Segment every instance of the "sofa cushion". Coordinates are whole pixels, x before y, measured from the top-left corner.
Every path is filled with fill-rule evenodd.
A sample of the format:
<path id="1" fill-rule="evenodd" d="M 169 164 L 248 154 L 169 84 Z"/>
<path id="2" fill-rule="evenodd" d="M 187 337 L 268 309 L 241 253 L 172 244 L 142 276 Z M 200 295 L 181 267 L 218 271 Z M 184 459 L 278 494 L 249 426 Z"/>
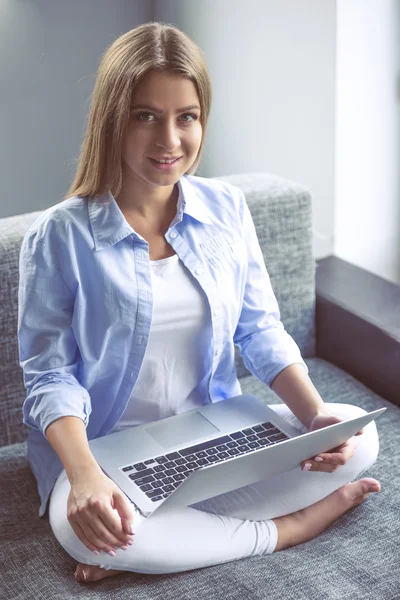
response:
<path id="1" fill-rule="evenodd" d="M 34 479 L 25 457 L 26 443 L 20 443 L 0 449 L 0 477 L 3 484 L 0 488 L 0 555 L 2 570 L 0 598 L 27 600 L 34 598 L 69 599 L 78 593 L 80 599 L 105 598 L 148 600 L 159 598 L 166 600 L 206 600 L 217 597 L 254 600 L 269 599 L 273 589 L 273 596 L 287 600 L 306 600 L 326 598 L 330 600 L 394 600 L 399 597 L 400 583 L 398 564 L 400 529 L 397 500 L 400 496 L 400 452 L 398 442 L 398 432 L 400 428 L 400 409 L 381 398 L 338 368 L 320 359 L 312 358 L 306 360 L 313 381 L 325 401 L 354 404 L 368 411 L 384 407 L 388 409 L 377 421 L 380 444 L 379 460 L 362 476 L 375 477 L 381 482 L 382 490 L 379 494 L 372 494 L 364 503 L 348 512 L 318 537 L 308 542 L 268 556 L 251 558 L 188 572 L 168 575 L 149 575 L 125 573 L 113 578 L 85 585 L 77 584 L 73 578 L 76 562 L 61 547 L 53 536 L 46 516 L 38 518 L 39 500 Z M 241 379 L 243 392 L 253 393 L 270 404 L 280 403 L 280 399 L 253 376 Z"/>

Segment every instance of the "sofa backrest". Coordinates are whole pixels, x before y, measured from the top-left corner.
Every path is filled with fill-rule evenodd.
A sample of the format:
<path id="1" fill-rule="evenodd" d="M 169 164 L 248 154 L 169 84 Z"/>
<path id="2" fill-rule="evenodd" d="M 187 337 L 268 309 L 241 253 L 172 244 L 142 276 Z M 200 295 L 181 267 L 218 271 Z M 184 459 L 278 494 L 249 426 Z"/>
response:
<path id="1" fill-rule="evenodd" d="M 312 233 L 311 200 L 309 192 L 302 186 L 265 173 L 251 173 L 217 178 L 229 182 L 243 190 L 253 217 L 266 264 L 281 311 L 281 319 L 286 329 L 297 342 L 304 357 L 315 356 L 314 314 L 315 310 L 315 265 L 312 255 Z M 0 219 L 0 287 L 1 293 L 0 316 L 0 446 L 21 442 L 26 439 L 28 429 L 22 422 L 22 406 L 25 396 L 22 372 L 19 363 L 17 337 L 17 308 L 19 275 L 18 268 L 20 247 L 24 235 L 29 226 L 38 218 L 42 211 Z M 248 374 L 237 352 L 237 366 L 239 378 Z"/>

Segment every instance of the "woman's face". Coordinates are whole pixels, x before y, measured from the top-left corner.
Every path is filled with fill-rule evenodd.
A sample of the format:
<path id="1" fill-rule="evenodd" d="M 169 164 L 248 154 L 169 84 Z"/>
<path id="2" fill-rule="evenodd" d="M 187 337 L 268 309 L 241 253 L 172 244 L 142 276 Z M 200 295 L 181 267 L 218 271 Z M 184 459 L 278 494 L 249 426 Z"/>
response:
<path id="1" fill-rule="evenodd" d="M 124 176 L 155 186 L 166 186 L 175 184 L 182 175 L 191 167 L 197 156 L 202 137 L 202 127 L 200 123 L 200 103 L 194 83 L 181 76 L 169 73 L 149 72 L 144 77 L 133 94 L 129 124 L 123 142 L 122 155 Z M 172 165 L 160 165 L 155 159 L 177 159 Z"/>

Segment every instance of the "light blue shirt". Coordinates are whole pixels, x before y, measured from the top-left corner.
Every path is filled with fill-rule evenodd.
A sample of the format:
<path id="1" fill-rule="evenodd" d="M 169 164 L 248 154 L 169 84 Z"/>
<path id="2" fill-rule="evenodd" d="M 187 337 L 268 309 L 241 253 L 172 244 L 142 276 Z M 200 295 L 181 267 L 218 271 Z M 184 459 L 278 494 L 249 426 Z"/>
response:
<path id="1" fill-rule="evenodd" d="M 152 293 L 148 243 L 128 223 L 112 195 L 107 194 L 93 201 L 78 197 L 72 197 L 46 210 L 27 231 L 21 248 L 18 326 L 19 350 L 27 395 L 23 405 L 23 422 L 31 428 L 28 437 L 28 459 L 37 482 L 41 503 L 39 515 L 43 517 L 51 490 L 63 466 L 45 435 L 46 427 L 62 416 L 76 416 L 85 423 L 88 440 L 109 434 L 123 413 L 138 376 L 145 352 L 152 322 Z M 263 259 L 250 213 L 242 191 L 222 181 L 187 175 L 178 180 L 179 194 L 176 216 L 164 236 L 200 286 L 208 301 L 212 330 L 212 354 L 204 403 L 218 402 L 242 393 L 235 369 L 234 344 L 238 345 L 247 369 L 268 386 L 281 370 L 297 362 L 308 369 L 293 338 L 284 330 L 278 306 Z"/>

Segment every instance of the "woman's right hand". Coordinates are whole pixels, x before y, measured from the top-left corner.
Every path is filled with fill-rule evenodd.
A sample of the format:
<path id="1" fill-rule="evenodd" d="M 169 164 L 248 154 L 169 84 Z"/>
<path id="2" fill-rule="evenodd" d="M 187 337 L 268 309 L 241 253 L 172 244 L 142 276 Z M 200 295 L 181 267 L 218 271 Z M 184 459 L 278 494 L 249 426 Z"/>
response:
<path id="1" fill-rule="evenodd" d="M 99 469 L 84 473 L 74 478 L 71 483 L 71 488 L 67 504 L 67 518 L 76 535 L 86 547 L 93 551 L 104 551 L 109 553 L 120 547 L 125 546 L 133 541 L 133 535 L 130 531 L 133 523 L 133 508 L 127 497 L 118 486 Z"/>

